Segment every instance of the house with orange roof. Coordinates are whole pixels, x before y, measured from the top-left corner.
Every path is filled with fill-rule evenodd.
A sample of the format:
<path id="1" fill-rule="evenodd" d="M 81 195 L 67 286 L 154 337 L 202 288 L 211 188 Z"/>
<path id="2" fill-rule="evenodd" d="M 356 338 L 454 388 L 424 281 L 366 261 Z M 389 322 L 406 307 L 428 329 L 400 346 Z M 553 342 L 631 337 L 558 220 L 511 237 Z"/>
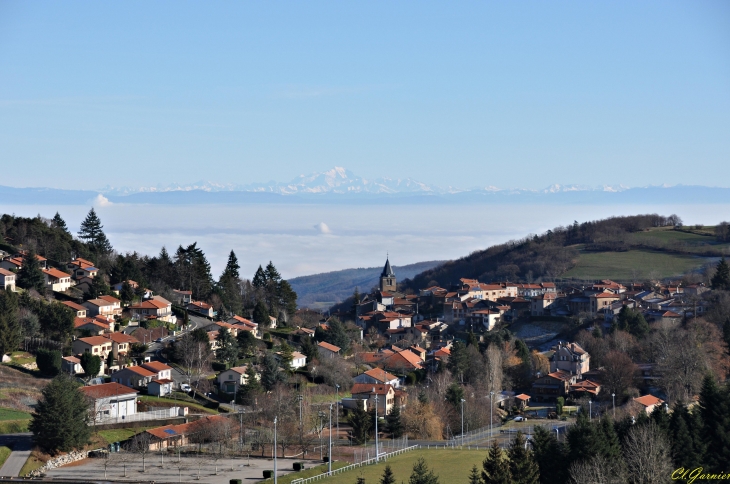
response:
<path id="1" fill-rule="evenodd" d="M 220 372 L 216 378 L 220 390 L 229 394 L 236 394 L 241 385 L 247 385 L 247 374 L 248 366 L 244 365 L 242 366 L 234 367 L 224 371 Z"/>
<path id="2" fill-rule="evenodd" d="M 537 295 L 531 299 L 531 316 L 550 316 L 550 307 L 556 302 L 557 298 L 557 294 L 553 292 L 546 292 L 543 294 Z"/>
<path id="3" fill-rule="evenodd" d="M 0 289 L 13 292 L 15 291 L 16 281 L 16 274 L 9 270 L 0 267 Z"/>
<path id="4" fill-rule="evenodd" d="M 76 318 L 86 318 L 87 314 L 87 308 L 81 305 L 71 301 L 62 301 L 62 303 L 71 309 L 76 313 Z"/>
<path id="5" fill-rule="evenodd" d="M 185 446 L 192 442 L 193 435 L 204 430 L 205 427 L 212 425 L 231 425 L 231 420 L 226 417 L 218 415 L 208 416 L 192 422 L 174 425 L 169 425 L 152 429 L 146 430 L 146 432 L 149 437 L 149 444 L 148 449 L 150 452 L 172 448 Z"/>
<path id="6" fill-rule="evenodd" d="M 177 319 L 172 312 L 172 304 L 168 301 L 161 297 L 156 296 L 154 297 L 129 306 L 128 308 L 132 314 L 132 318 L 137 320 L 148 319 L 158 319 L 158 320 L 175 324 Z"/>
<path id="7" fill-rule="evenodd" d="M 239 330 L 243 330 L 252 332 L 255 337 L 258 338 L 261 336 L 258 330 L 258 324 L 252 321 L 237 315 L 233 315 L 227 322 L 235 327 Z"/>
<path id="8" fill-rule="evenodd" d="M 79 357 L 73 356 L 67 356 L 62 358 L 61 367 L 63 372 L 72 375 L 72 376 L 77 375 L 84 373 L 84 371 L 81 365 Z"/>
<path id="9" fill-rule="evenodd" d="M 406 350 L 398 351 L 389 356 L 384 358 L 380 363 L 382 367 L 398 374 L 404 375 L 409 372 L 423 368 L 423 362 L 417 355 L 410 351 Z"/>
<path id="10" fill-rule="evenodd" d="M 109 339 L 112 343 L 112 352 L 114 359 L 118 359 L 120 355 L 124 355 L 128 354 L 133 344 L 140 343 L 137 339 L 132 336 L 119 332 L 107 334 L 104 337 Z"/>
<path id="11" fill-rule="evenodd" d="M 79 338 L 74 341 L 72 347 L 73 353 L 76 354 L 90 353 L 96 355 L 105 360 L 110 352 L 112 351 L 112 341 L 101 336 L 90 336 L 92 337 Z"/>
<path id="12" fill-rule="evenodd" d="M 640 405 L 644 412 L 649 415 L 657 408 L 664 404 L 663 400 L 650 394 L 649 394 L 633 399 L 633 401 Z"/>
<path id="13" fill-rule="evenodd" d="M 163 396 L 171 394 L 174 388 L 174 381 L 170 379 L 151 380 L 147 385 L 147 390 L 149 395 L 158 396 Z"/>
<path id="14" fill-rule="evenodd" d="M 67 270 L 71 271 L 74 279 L 78 281 L 84 278 L 93 279 L 98 274 L 98 270 L 92 262 L 82 258 L 76 258 L 66 265 Z"/>
<path id="15" fill-rule="evenodd" d="M 121 304 L 120 300 L 112 296 L 108 295 L 103 295 L 98 298 L 99 299 L 106 301 L 112 304 L 112 314 L 106 314 L 106 316 L 120 316 L 122 312 Z"/>
<path id="16" fill-rule="evenodd" d="M 366 384 L 370 385 L 379 384 L 383 384 L 390 385 L 394 388 L 400 388 L 400 381 L 398 377 L 380 368 L 373 368 L 353 378 L 353 382 L 356 384 Z"/>
<path id="17" fill-rule="evenodd" d="M 110 331 L 110 325 L 100 322 L 93 318 L 77 318 L 74 319 L 74 330 L 77 334 L 82 335 L 86 334 L 90 335 L 101 336 L 105 333 Z"/>
<path id="18" fill-rule="evenodd" d="M 152 372 L 156 375 L 155 379 L 160 380 L 171 379 L 172 367 L 169 366 L 159 361 L 149 361 L 151 362 L 146 362 L 141 365 L 144 368 Z"/>
<path id="19" fill-rule="evenodd" d="M 332 358 L 339 354 L 342 348 L 323 341 L 317 344 L 319 355 L 324 358 Z"/>
<path id="20" fill-rule="evenodd" d="M 143 388 L 147 386 L 147 384 L 156 378 L 157 374 L 141 366 L 129 366 L 112 374 L 111 381 L 134 388 Z"/>
<path id="21" fill-rule="evenodd" d="M 345 400 L 352 400 L 364 402 L 365 409 L 368 411 L 374 410 L 377 404 L 378 415 L 384 416 L 390 414 L 395 404 L 395 390 L 392 385 L 386 384 L 365 384 L 357 383 L 352 386 L 351 393 L 352 397 L 349 399 L 342 399 L 343 406 L 347 407 Z"/>
<path id="22" fill-rule="evenodd" d="M 186 309 L 197 313 L 205 316 L 209 318 L 213 318 L 216 314 L 211 305 L 207 303 L 200 301 L 191 301 L 186 305 Z"/>
<path id="23" fill-rule="evenodd" d="M 605 291 L 589 295 L 589 311 L 591 315 L 595 317 L 596 315 L 605 310 L 610 310 L 612 303 L 621 300 L 622 296 L 607 290 Z"/>
<path id="24" fill-rule="evenodd" d="M 64 292 L 72 286 L 71 275 L 54 268 L 42 269 L 44 275 L 46 287 L 47 287 L 56 292 Z"/>
<path id="25" fill-rule="evenodd" d="M 82 305 L 87 309 L 87 315 L 93 317 L 99 315 L 110 317 L 121 314 L 121 309 L 116 307 L 112 301 L 100 298 L 95 298 L 84 302 Z"/>
<path id="26" fill-rule="evenodd" d="M 587 394 L 590 397 L 595 398 L 599 394 L 601 389 L 601 385 L 597 383 L 587 379 L 585 380 L 580 380 L 575 383 L 570 385 L 569 393 L 574 397 L 572 398 L 579 399 Z"/>
<path id="27" fill-rule="evenodd" d="M 562 370 L 558 370 L 537 378 L 532 384 L 532 394 L 537 402 L 553 401 L 559 397 L 566 397 L 569 393 L 570 385 L 577 383 L 577 376 Z"/>

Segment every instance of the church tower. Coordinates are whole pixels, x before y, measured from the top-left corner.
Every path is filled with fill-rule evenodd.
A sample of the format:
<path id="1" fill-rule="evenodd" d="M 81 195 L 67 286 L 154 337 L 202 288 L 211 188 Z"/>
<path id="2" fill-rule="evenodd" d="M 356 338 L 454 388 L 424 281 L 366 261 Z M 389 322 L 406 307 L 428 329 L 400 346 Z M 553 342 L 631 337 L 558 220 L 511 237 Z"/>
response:
<path id="1" fill-rule="evenodd" d="M 392 269 L 388 258 L 386 258 L 386 262 L 383 270 L 380 277 L 380 281 L 379 288 L 381 292 L 396 292 L 396 278 L 394 273 Z"/>

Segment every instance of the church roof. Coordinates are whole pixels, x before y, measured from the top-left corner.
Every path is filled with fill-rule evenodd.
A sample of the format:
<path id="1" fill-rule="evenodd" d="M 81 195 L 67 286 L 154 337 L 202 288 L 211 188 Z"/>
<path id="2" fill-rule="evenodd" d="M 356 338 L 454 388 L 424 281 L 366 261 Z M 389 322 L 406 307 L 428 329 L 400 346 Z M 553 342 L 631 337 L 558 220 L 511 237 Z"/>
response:
<path id="1" fill-rule="evenodd" d="M 384 268 L 381 274 L 381 277 L 395 277 L 395 275 L 391 267 L 389 260 L 387 257 L 386 262 Z"/>

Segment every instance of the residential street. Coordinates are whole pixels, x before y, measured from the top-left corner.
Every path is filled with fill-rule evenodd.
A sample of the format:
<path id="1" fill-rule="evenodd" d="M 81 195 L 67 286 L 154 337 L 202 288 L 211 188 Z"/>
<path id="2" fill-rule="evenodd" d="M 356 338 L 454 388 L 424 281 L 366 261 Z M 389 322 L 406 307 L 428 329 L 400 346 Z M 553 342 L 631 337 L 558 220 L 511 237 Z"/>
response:
<path id="1" fill-rule="evenodd" d="M 16 434 L 10 434 L 0 435 L 0 446 L 8 446 L 12 448 L 12 452 L 0 470 L 0 476 L 8 476 L 13 477 L 18 476 L 23 466 L 30 455 L 32 447 L 32 433 L 20 433 Z"/>

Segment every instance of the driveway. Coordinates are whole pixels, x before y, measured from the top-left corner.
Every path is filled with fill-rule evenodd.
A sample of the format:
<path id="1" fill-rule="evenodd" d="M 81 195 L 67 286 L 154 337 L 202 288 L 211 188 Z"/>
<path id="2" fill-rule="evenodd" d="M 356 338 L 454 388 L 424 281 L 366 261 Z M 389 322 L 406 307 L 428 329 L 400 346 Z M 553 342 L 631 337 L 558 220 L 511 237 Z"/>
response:
<path id="1" fill-rule="evenodd" d="M 32 433 L 21 433 L 17 434 L 8 434 L 0 435 L 0 446 L 10 446 L 13 450 L 10 455 L 0 470 L 0 476 L 7 476 L 14 477 L 18 476 L 23 466 L 29 457 L 32 449 Z"/>

